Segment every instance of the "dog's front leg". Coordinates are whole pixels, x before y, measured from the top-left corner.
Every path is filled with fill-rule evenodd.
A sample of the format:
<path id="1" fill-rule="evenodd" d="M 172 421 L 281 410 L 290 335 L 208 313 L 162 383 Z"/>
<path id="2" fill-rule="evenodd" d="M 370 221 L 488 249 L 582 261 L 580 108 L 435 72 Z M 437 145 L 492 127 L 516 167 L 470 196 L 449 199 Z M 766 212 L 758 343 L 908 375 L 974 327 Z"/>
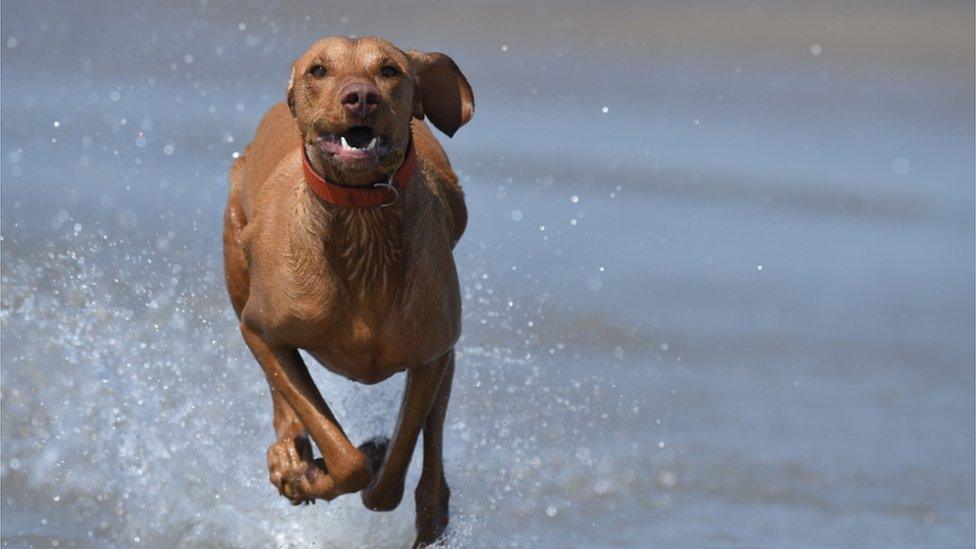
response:
<path id="1" fill-rule="evenodd" d="M 431 363 L 408 371 L 403 401 L 395 430 L 382 464 L 367 488 L 363 490 L 361 494 L 364 505 L 371 510 L 386 511 L 395 509 L 402 499 L 406 472 L 420 433 L 431 411 L 448 367 L 452 363 L 453 351 L 449 351 Z"/>
<path id="2" fill-rule="evenodd" d="M 301 504 L 314 503 L 314 499 L 309 499 L 301 485 L 301 478 L 316 475 L 308 433 L 300 419 L 281 394 L 275 388 L 269 381 L 270 390 L 273 401 L 273 423 L 277 440 L 267 449 L 267 461 L 270 481 L 278 490 L 279 494 L 287 498 L 295 505 Z"/>
<path id="3" fill-rule="evenodd" d="M 254 330 L 242 321 L 241 331 L 245 341 L 262 368 L 275 393 L 283 398 L 310 434 L 321 452 L 325 469 L 311 468 L 306 475 L 297 475 L 285 480 L 290 483 L 288 492 L 295 495 L 289 499 L 309 500 L 319 498 L 330 500 L 342 494 L 359 491 L 368 484 L 370 476 L 370 468 L 366 456 L 351 444 L 338 422 L 319 393 L 296 348 L 272 347 Z"/>

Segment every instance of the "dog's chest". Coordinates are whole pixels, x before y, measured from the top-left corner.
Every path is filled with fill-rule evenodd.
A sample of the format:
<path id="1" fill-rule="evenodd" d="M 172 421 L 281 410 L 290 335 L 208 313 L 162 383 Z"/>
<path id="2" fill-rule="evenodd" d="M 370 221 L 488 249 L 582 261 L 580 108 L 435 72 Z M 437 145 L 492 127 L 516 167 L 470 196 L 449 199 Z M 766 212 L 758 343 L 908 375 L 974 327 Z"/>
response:
<path id="1" fill-rule="evenodd" d="M 354 221 L 329 226 L 317 240 L 298 237 L 278 261 L 268 262 L 259 276 L 267 291 L 261 294 L 286 297 L 266 305 L 267 320 L 279 336 L 287 339 L 288 344 L 307 350 L 331 370 L 355 380 L 368 383 L 380 381 L 403 369 L 429 362 L 451 347 L 460 331 L 460 296 L 450 246 L 445 239 L 425 239 L 422 246 L 395 227 L 374 224 L 357 227 Z"/>
<path id="2" fill-rule="evenodd" d="M 449 283 L 453 278 L 429 276 L 426 272 L 409 271 L 400 276 L 390 276 L 393 287 L 375 289 L 376 294 L 386 294 L 382 299 L 365 297 L 350 287 L 332 288 L 332 297 L 316 302 L 312 308 L 321 315 L 310 319 L 308 307 L 292 318 L 301 327 L 293 332 L 301 336 L 296 346 L 306 349 L 320 362 L 334 372 L 359 382 L 375 383 L 407 368 L 426 364 L 450 348 L 459 336 L 459 293 Z M 409 276 L 410 284 L 403 283 Z"/>

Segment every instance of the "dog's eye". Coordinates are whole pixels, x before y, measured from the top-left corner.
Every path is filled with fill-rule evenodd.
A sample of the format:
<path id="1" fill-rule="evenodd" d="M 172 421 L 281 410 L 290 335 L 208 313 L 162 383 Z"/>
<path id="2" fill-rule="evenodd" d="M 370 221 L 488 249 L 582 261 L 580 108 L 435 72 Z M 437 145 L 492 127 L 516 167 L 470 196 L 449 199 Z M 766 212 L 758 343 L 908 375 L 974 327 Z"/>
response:
<path id="1" fill-rule="evenodd" d="M 380 72 L 381 75 L 386 78 L 391 78 L 397 76 L 400 72 L 398 68 L 391 65 L 387 65 L 382 68 Z"/>
<path id="2" fill-rule="evenodd" d="M 323 78 L 326 74 L 326 69 L 321 65 L 314 65 L 309 69 L 308 73 L 317 78 Z"/>

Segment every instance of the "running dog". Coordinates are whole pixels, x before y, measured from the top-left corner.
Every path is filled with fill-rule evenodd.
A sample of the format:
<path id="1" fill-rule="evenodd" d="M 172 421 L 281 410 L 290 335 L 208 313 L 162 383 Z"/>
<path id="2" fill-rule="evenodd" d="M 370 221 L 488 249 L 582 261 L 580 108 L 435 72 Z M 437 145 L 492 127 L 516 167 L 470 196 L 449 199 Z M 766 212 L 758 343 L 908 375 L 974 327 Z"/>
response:
<path id="1" fill-rule="evenodd" d="M 401 50 L 385 39 L 329 37 L 314 43 L 292 66 L 285 102 L 275 105 L 264 115 L 253 141 L 231 167 L 223 236 L 227 288 L 244 340 L 265 373 L 272 397 L 276 440 L 266 452 L 271 484 L 295 505 L 357 492 L 368 509 L 389 512 L 402 500 L 406 472 L 419 436 L 423 430 L 423 471 L 415 492 L 417 536 L 414 547 L 436 542 L 447 528 L 449 492 L 442 461 L 442 434 L 455 365 L 453 348 L 461 331 L 461 296 L 452 250 L 466 227 L 467 213 L 461 188 L 443 149 L 423 119 L 450 136 L 471 119 L 474 109 L 473 91 L 454 61 L 444 54 Z M 406 390 L 392 438 L 376 437 L 357 446 L 350 441 L 311 378 L 298 350 L 304 350 L 332 372 L 371 385 L 406 370 Z M 313 460 L 310 437 L 322 456 Z"/>

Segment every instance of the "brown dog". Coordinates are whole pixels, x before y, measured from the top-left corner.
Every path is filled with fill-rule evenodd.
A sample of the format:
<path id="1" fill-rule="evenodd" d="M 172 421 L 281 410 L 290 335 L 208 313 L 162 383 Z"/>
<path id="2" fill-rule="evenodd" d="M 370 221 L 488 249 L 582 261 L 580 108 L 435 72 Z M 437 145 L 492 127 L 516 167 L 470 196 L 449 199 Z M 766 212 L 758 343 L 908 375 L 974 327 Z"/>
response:
<path id="1" fill-rule="evenodd" d="M 461 329 L 459 284 L 451 251 L 465 228 L 467 215 L 460 186 L 442 148 L 423 121 L 424 116 L 449 136 L 472 117 L 474 104 L 470 86 L 451 58 L 439 53 L 405 52 L 384 39 L 329 37 L 313 44 L 293 65 L 286 103 L 273 106 L 261 122 L 253 142 L 231 168 L 223 238 L 227 285 L 244 340 L 263 369 L 271 389 L 277 440 L 267 451 L 270 480 L 294 505 L 359 491 L 366 508 L 392 511 L 402 499 L 406 471 L 421 430 L 424 434 L 423 470 L 416 492 L 416 546 L 436 541 L 447 526 L 449 493 L 442 461 L 442 431 L 453 377 L 455 344 Z M 406 390 L 392 440 L 377 438 L 354 447 L 319 392 L 297 350 L 305 350 L 333 372 L 370 385 L 407 370 Z M 313 461 L 309 434 L 323 456 Z"/>

